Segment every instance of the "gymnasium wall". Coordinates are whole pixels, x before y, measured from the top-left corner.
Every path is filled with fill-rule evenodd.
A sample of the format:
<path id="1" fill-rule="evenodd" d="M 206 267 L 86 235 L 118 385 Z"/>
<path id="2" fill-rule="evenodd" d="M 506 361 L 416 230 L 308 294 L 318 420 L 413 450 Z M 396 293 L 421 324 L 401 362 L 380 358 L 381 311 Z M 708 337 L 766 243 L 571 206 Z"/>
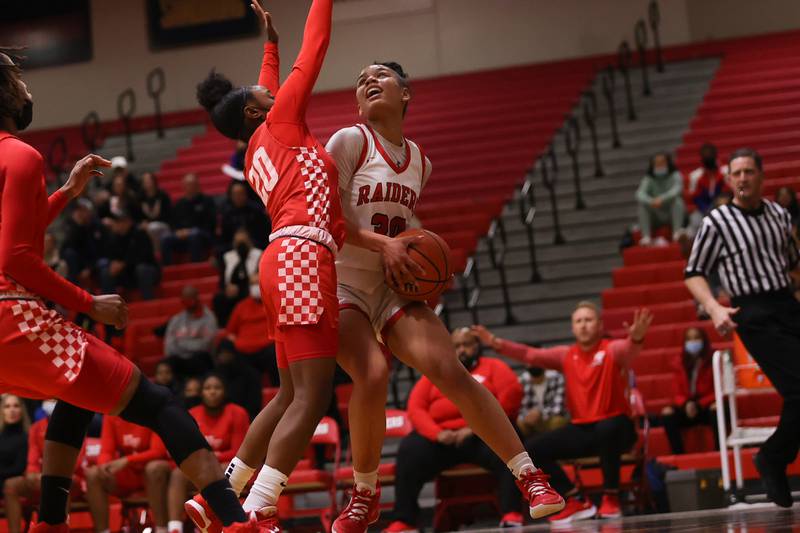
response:
<path id="1" fill-rule="evenodd" d="M 376 59 L 399 60 L 414 78 L 605 53 L 615 50 L 623 36 L 632 40 L 632 25 L 646 13 L 648 0 L 384 0 L 345 0 L 336 3 L 333 41 L 317 86 L 318 90 L 351 87 L 360 67 Z M 146 95 L 144 76 L 157 65 L 165 69 L 168 86 L 161 103 L 165 112 L 195 108 L 194 86 L 214 66 L 239 83 L 255 83 L 260 63 L 262 37 L 155 52 L 149 50 L 144 0 L 91 0 L 94 56 L 91 62 L 27 72 L 25 77 L 36 100 L 34 129 L 78 123 L 90 109 L 97 110 L 103 120 L 116 118 L 116 95 L 131 86 L 138 95 L 137 115 L 152 114 L 152 102 Z M 685 43 L 711 35 L 719 37 L 781 29 L 791 21 L 780 17 L 750 15 L 742 23 L 730 24 L 710 6 L 734 3 L 748 6 L 748 0 L 661 0 L 663 44 Z M 274 15 L 280 33 L 284 75 L 298 51 L 309 0 L 272 0 L 264 2 Z M 796 0 L 764 0 L 771 4 L 791 6 L 797 12 Z"/>

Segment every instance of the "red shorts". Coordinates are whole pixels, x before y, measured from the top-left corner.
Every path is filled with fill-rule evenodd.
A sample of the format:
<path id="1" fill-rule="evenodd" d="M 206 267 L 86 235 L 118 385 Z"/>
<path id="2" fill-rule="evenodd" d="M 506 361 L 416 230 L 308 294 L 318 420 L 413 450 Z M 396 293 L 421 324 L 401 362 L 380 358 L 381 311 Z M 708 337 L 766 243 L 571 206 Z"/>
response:
<path id="1" fill-rule="evenodd" d="M 114 495 L 120 497 L 124 497 L 136 492 L 143 490 L 145 485 L 144 478 L 144 469 L 138 466 L 127 466 L 114 474 L 115 482 L 115 486 Z"/>
<path id="2" fill-rule="evenodd" d="M 95 412 L 108 413 L 117 405 L 133 374 L 134 365 L 117 351 L 36 300 L 0 300 L 0 391 L 14 393 L 24 397 L 39 399 L 56 398 Z"/>
<path id="3" fill-rule="evenodd" d="M 262 300 L 267 314 L 268 334 L 275 339 L 278 368 L 287 368 L 290 363 L 307 359 L 328 357 L 335 358 L 338 350 L 338 301 L 336 291 L 336 277 L 334 256 L 325 246 L 309 240 L 295 237 L 283 237 L 271 243 L 262 255 L 259 271 Z"/>

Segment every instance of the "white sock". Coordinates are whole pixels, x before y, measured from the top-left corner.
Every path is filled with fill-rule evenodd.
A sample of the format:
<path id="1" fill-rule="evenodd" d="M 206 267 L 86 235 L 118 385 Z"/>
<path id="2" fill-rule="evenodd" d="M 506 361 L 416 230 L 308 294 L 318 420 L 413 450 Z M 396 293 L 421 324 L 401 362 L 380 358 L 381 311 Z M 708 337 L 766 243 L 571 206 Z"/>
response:
<path id="1" fill-rule="evenodd" d="M 237 496 L 239 496 L 255 472 L 255 469 L 250 467 L 238 457 L 234 457 L 229 464 L 225 472 L 225 475 L 228 479 Z"/>
<path id="2" fill-rule="evenodd" d="M 285 488 L 288 477 L 279 471 L 265 464 L 262 468 L 257 477 L 243 506 L 245 512 L 256 511 L 267 506 L 275 506 L 284 487 Z"/>
<path id="3" fill-rule="evenodd" d="M 179 520 L 169 520 L 168 523 L 167 528 L 170 533 L 178 532 L 179 533 L 183 533 L 183 522 Z"/>
<path id="4" fill-rule="evenodd" d="M 155 533 L 168 533 L 168 527 L 158 526 L 155 529 Z"/>
<path id="5" fill-rule="evenodd" d="M 527 452 L 522 452 L 508 461 L 507 465 L 515 478 L 519 478 L 523 473 L 529 470 L 537 470 Z"/>
<path id="6" fill-rule="evenodd" d="M 375 494 L 377 490 L 378 474 L 377 468 L 375 471 L 368 473 L 361 473 L 354 470 L 353 469 L 355 485 L 357 490 L 363 490 L 368 489 L 371 494 Z"/>

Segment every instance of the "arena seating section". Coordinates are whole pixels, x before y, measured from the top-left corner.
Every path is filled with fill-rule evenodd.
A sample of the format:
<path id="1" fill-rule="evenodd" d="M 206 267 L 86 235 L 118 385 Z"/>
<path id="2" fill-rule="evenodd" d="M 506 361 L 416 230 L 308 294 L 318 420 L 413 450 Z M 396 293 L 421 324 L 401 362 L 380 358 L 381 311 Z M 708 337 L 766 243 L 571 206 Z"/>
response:
<path id="1" fill-rule="evenodd" d="M 455 251 L 456 270 L 462 269 L 467 259 L 538 153 L 543 150 L 594 75 L 595 68 L 611 61 L 610 56 L 446 77 L 414 82 L 415 95 L 407 121 L 407 136 L 419 142 L 434 164 L 433 178 L 420 199 L 418 214 L 424 225 L 443 236 Z M 758 149 L 766 159 L 767 195 L 784 184 L 800 190 L 800 117 L 800 32 L 669 48 L 664 52 L 667 61 L 723 55 L 722 64 L 677 153 L 677 162 L 684 174 L 697 166 L 699 145 L 713 141 L 723 155 L 744 144 Z M 624 252 L 624 266 L 614 271 L 613 286 L 602 293 L 603 317 L 611 336 L 624 336 L 623 324 L 637 307 L 647 306 L 655 313 L 655 322 L 635 363 L 636 385 L 643 395 L 648 413 L 656 416 L 673 396 L 671 362 L 681 356 L 684 329 L 696 325 L 708 331 L 716 348 L 731 347 L 730 339 L 718 337 L 708 321 L 698 321 L 696 308 L 682 281 L 685 261 L 677 246 L 656 249 L 630 248 Z M 188 282 L 198 287 L 206 304 L 217 289 L 217 272 L 208 263 L 173 265 L 165 268 L 159 300 L 131 303 L 130 322 L 122 347 L 126 353 L 149 373 L 162 355 L 162 343 L 150 331 L 179 310 L 179 291 Z M 163 162 L 158 172 L 162 186 L 174 197 L 180 196 L 180 180 L 187 172 L 196 172 L 206 193 L 223 195 L 230 180 L 219 169 L 232 153 L 234 145 L 210 127 L 172 160 Z M 686 432 L 687 454 L 672 457 L 662 427 L 651 428 L 648 455 L 680 468 L 719 468 L 719 459 L 709 430 Z M 353 91 L 347 90 L 315 95 L 308 113 L 311 128 L 323 142 L 338 128 L 357 122 Z M 780 399 L 774 394 L 751 394 L 740 400 L 740 415 L 751 423 L 773 422 L 780 411 Z M 26 136 L 44 152 L 57 132 L 51 130 Z M 196 111 L 173 115 L 171 125 L 199 123 L 203 114 Z M 77 127 L 60 130 L 68 136 L 72 153 L 80 133 Z M 745 476 L 757 477 L 750 460 L 745 460 Z M 148 129 L 152 122 L 143 118 L 137 127 Z M 800 473 L 797 461 L 790 471 Z M 275 392 L 265 390 L 265 400 Z"/>

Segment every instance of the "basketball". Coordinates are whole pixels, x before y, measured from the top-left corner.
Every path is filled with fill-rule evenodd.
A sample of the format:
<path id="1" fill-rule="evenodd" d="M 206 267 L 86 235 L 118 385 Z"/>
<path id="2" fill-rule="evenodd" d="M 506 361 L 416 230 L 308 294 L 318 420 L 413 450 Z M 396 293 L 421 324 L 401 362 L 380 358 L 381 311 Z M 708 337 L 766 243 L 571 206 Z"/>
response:
<path id="1" fill-rule="evenodd" d="M 428 230 L 420 229 L 412 229 L 399 234 L 398 237 L 422 235 L 422 238 L 409 245 L 408 252 L 410 257 L 426 271 L 420 276 L 416 276 L 416 286 L 408 284 L 401 289 L 394 289 L 397 293 L 408 299 L 418 301 L 426 301 L 436 298 L 447 289 L 453 275 L 451 253 L 449 246 L 440 236 Z"/>

